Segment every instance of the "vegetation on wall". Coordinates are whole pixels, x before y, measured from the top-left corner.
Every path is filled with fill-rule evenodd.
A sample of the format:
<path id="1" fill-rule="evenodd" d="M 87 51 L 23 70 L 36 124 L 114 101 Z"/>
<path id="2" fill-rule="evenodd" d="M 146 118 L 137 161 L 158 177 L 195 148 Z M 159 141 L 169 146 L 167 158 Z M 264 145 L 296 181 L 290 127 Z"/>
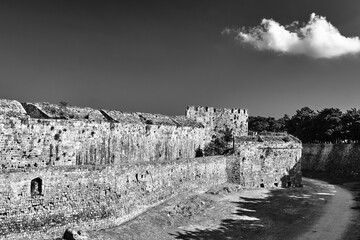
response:
<path id="1" fill-rule="evenodd" d="M 224 155 L 233 153 L 234 148 L 233 147 L 233 136 L 232 131 L 230 128 L 226 126 L 224 130 L 219 130 L 218 134 L 217 136 L 213 136 L 213 138 L 211 142 L 205 146 L 204 151 L 204 156 Z"/>

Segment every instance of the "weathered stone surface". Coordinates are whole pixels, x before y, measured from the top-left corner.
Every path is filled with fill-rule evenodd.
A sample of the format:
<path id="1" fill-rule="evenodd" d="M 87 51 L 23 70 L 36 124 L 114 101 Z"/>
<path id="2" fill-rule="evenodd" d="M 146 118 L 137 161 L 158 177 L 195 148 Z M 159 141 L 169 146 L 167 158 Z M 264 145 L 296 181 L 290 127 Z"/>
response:
<path id="1" fill-rule="evenodd" d="M 83 108 L 79 107 L 64 105 L 53 104 L 44 102 L 39 103 L 24 103 L 22 104 L 26 111 L 29 116 L 33 118 L 42 118 L 49 119 L 47 118 L 56 119 L 70 119 L 85 120 L 102 121 L 106 120 L 106 119 L 99 110 L 93 109 L 86 107 Z"/>
<path id="2" fill-rule="evenodd" d="M 162 125 L 177 126 L 177 123 L 170 117 L 164 115 L 158 114 L 142 113 L 138 113 L 138 114 L 143 121 L 144 123 L 154 125 Z"/>
<path id="3" fill-rule="evenodd" d="M 12 169 L 47 166 L 115 164 L 127 162 L 152 161 L 194 157 L 196 148 L 204 146 L 209 140 L 204 128 L 182 127 L 163 125 L 131 124 L 125 123 L 100 122 L 54 119 L 30 119 L 8 118 L 0 115 L 0 169 Z"/>
<path id="4" fill-rule="evenodd" d="M 144 123 L 143 122 L 139 115 L 136 113 L 130 113 L 114 110 L 108 110 L 102 109 L 101 111 L 104 116 L 110 121 L 122 123 L 139 124 L 139 125 Z"/>
<path id="5" fill-rule="evenodd" d="M 301 152 L 302 146 L 300 141 L 296 138 L 290 135 L 262 135 L 245 137 L 238 138 L 235 142 L 235 158 L 240 161 L 233 161 L 232 172 L 233 182 L 237 182 L 244 187 L 262 187 L 266 188 L 273 187 L 284 187 L 297 186 L 301 185 Z"/>
<path id="6" fill-rule="evenodd" d="M 233 134 L 236 136 L 246 136 L 248 133 L 248 114 L 246 109 L 218 109 L 210 107 L 199 107 L 189 106 L 186 111 L 186 117 L 194 120 L 202 124 L 207 128 L 213 129 L 216 134 L 219 130 L 223 130 L 226 126 L 233 130 Z"/>
<path id="7" fill-rule="evenodd" d="M 184 159 L 176 161 L 154 162 L 148 162 L 128 164 L 93 166 L 68 166 L 26 169 L 15 171 L 3 170 L 0 175 L 0 239 L 34 239 L 31 233 L 39 239 L 46 236 L 57 236 L 69 227 L 75 227 L 83 229 L 96 229 L 114 226 L 130 219 L 149 208 L 177 194 L 193 190 L 204 191 L 214 185 L 226 182 L 227 178 L 225 173 L 226 157 L 206 157 L 208 158 Z M 38 194 L 33 195 L 31 186 L 34 179 L 41 179 L 41 189 Z"/>
<path id="8" fill-rule="evenodd" d="M 360 145 L 358 144 L 304 144 L 303 146 L 302 165 L 302 169 L 306 170 L 317 171 L 322 171 L 335 176 L 357 179 L 360 179 Z"/>
<path id="9" fill-rule="evenodd" d="M 0 115 L 4 116 L 13 117 L 18 117 L 25 116 L 26 114 L 26 112 L 21 105 L 21 103 L 15 100 L 12 100 L 0 99 Z"/>
<path id="10" fill-rule="evenodd" d="M 199 128 L 203 128 L 204 126 L 200 123 L 192 119 L 188 118 L 185 116 L 177 116 L 173 117 L 173 120 L 180 126 L 194 127 Z"/>
<path id="11" fill-rule="evenodd" d="M 301 180 L 301 173 L 298 167 L 301 151 L 301 143 L 294 137 L 286 135 L 239 137 L 235 139 L 235 155 L 218 157 L 195 158 L 195 151 L 209 143 L 213 134 L 227 126 L 233 129 L 236 136 L 241 136 L 247 133 L 247 111 L 238 109 L 188 108 L 187 116 L 171 117 L 158 114 L 136 113 L 129 113 L 113 110 L 98 110 L 45 103 L 26 103 L 22 105 L 16 101 L 0 100 L 0 239 L 40 239 L 61 236 L 67 228 L 96 229 L 115 226 L 134 217 L 149 208 L 166 200 L 175 195 L 192 190 L 204 191 L 214 185 L 228 181 L 235 182 L 244 187 L 275 187 L 274 183 L 296 186 Z"/>

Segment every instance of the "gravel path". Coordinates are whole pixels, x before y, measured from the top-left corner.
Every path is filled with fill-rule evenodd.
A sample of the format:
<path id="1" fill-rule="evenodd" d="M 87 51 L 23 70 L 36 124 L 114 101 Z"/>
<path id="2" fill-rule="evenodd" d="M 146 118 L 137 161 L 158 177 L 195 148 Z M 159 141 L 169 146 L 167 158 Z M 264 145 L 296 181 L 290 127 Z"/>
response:
<path id="1" fill-rule="evenodd" d="M 332 195 L 324 210 L 324 212 L 319 220 L 305 233 L 298 237 L 299 240 L 321 240 L 325 239 L 330 240 L 334 240 L 343 239 L 345 233 L 347 228 L 351 224 L 351 220 L 354 216 L 355 212 L 351 207 L 355 205 L 352 193 L 348 190 L 340 186 L 328 184 L 328 183 L 319 180 L 309 179 L 305 179 L 316 185 L 328 187 L 330 193 L 325 193 L 319 192 L 318 195 L 321 196 Z"/>

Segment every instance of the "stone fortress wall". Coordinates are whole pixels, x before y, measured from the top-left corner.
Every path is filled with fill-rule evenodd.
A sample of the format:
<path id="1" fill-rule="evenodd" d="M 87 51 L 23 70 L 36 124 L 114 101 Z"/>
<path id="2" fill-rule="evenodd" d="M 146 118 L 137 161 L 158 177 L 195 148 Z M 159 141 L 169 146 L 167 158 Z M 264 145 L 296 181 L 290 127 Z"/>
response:
<path id="1" fill-rule="evenodd" d="M 248 133 L 248 114 L 246 109 L 218 109 L 211 107 L 196 107 L 192 106 L 187 108 L 186 113 L 186 117 L 207 126 L 211 129 L 219 131 L 220 130 L 224 130 L 223 128 L 226 126 L 232 129 L 235 136 L 246 136 Z"/>
<path id="2" fill-rule="evenodd" d="M 238 182 L 241 186 L 248 187 L 262 187 L 266 188 L 277 187 L 283 187 L 300 186 L 302 177 L 301 172 L 301 162 L 302 148 L 301 141 L 291 135 L 279 134 L 268 134 L 270 135 L 248 136 L 240 137 L 236 139 L 235 155 L 238 159 L 240 168 L 239 173 L 235 176 L 240 176 L 239 180 L 233 182 Z"/>
<path id="3" fill-rule="evenodd" d="M 132 218 L 149 208 L 162 202 L 179 193 L 190 191 L 204 191 L 214 185 L 230 181 L 238 183 L 244 187 L 277 187 L 299 184 L 294 180 L 300 173 L 296 167 L 301 153 L 301 144 L 296 138 L 285 139 L 285 136 L 262 139 L 247 137 L 247 110 L 216 110 L 209 108 L 212 117 L 201 120 L 205 108 L 198 106 L 198 112 L 191 112 L 196 107 L 189 107 L 186 116 L 171 117 L 157 114 L 139 113 L 129 113 L 113 110 L 102 110 L 44 103 L 21 103 L 11 100 L 0 100 L 0 239 L 47 239 L 60 236 L 69 226 L 76 226 L 86 229 L 96 229 L 114 226 Z M 216 156 L 195 158 L 196 149 L 203 149 L 211 140 L 214 134 L 225 125 L 231 128 L 236 136 L 242 136 L 235 139 L 235 154 L 231 156 Z"/>
<path id="4" fill-rule="evenodd" d="M 334 176 L 346 178 L 360 180 L 360 166 L 359 162 L 360 154 L 360 144 L 356 143 L 348 144 L 330 144 L 320 143 L 318 144 L 304 144 L 303 148 L 302 165 L 303 170 L 323 172 Z"/>
<path id="5" fill-rule="evenodd" d="M 86 165 L 117 164 L 127 162 L 154 161 L 194 157 L 195 148 L 202 148 L 209 140 L 206 129 L 193 121 L 176 121 L 176 117 L 172 118 L 160 115 L 140 114 L 133 114 L 114 111 L 87 109 L 82 109 L 82 114 L 70 107 L 61 108 L 55 105 L 46 104 L 24 104 L 27 114 L 22 110 L 17 112 L 11 111 L 13 115 L 17 114 L 18 117 L 6 117 L 6 115 L 0 115 L 0 129 L 2 134 L 0 141 L 0 168 L 5 169 L 16 169 L 26 167 L 56 166 L 71 165 Z"/>

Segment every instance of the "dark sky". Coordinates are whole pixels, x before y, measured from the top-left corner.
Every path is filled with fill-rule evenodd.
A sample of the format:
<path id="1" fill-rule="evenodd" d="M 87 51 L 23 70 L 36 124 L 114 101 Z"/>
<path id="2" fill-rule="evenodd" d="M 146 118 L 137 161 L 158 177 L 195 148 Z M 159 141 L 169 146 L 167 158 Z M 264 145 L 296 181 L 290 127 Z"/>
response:
<path id="1" fill-rule="evenodd" d="M 325 107 L 338 107 L 343 110 L 360 106 L 359 58 L 354 56 L 331 59 L 313 59 L 303 56 L 287 56 L 265 51 L 261 52 L 235 41 L 233 36 L 220 34 L 227 27 L 255 26 L 259 24 L 262 18 L 272 18 L 282 24 L 288 24 L 295 20 L 308 21 L 311 12 L 324 16 L 345 36 L 360 36 L 360 0 L 316 0 L 297 1 L 281 0 L 202 1 L 198 0 L 166 1 L 60 1 L 18 1 L 0 1 L 0 98 L 15 99 L 22 101 L 43 101 L 55 103 L 66 101 L 73 105 L 178 115 L 183 114 L 187 105 L 199 105 L 230 108 L 235 107 L 250 109 L 248 114 L 281 117 L 286 113 L 293 115 L 296 109 L 306 106 L 319 110 Z"/>

